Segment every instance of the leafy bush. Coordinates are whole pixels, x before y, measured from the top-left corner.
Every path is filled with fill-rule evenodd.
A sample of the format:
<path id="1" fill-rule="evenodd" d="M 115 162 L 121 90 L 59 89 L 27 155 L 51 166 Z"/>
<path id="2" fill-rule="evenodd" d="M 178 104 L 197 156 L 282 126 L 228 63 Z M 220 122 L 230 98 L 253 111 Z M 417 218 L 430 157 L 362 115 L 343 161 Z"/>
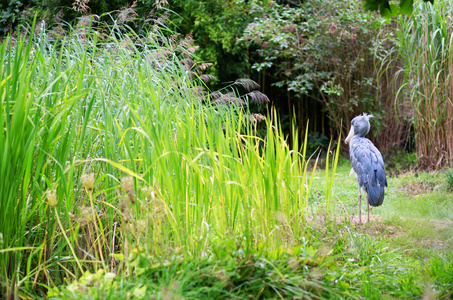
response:
<path id="1" fill-rule="evenodd" d="M 218 78 L 220 83 L 231 81 L 232 79 L 244 77 L 251 78 L 249 70 L 248 53 L 246 46 L 238 42 L 238 38 L 242 37 L 243 31 L 253 16 L 249 9 L 248 1 L 197 0 L 171 0 L 168 7 L 177 14 L 170 15 L 171 21 L 170 27 L 183 34 L 191 34 L 200 48 L 199 55 L 205 60 L 213 63 L 213 74 Z"/>
<path id="2" fill-rule="evenodd" d="M 391 176 L 397 176 L 402 173 L 406 173 L 415 170 L 417 167 L 417 161 L 415 153 L 409 153 L 405 151 L 396 151 L 394 152 L 389 152 L 384 154 L 384 157 L 386 173 Z"/>
<path id="3" fill-rule="evenodd" d="M 309 0 L 297 6 L 282 5 L 273 2 L 268 6 L 252 5 L 252 13 L 258 16 L 248 26 L 242 39 L 246 44 L 258 46 L 256 53 L 258 57 L 252 67 L 255 71 L 272 73 L 274 86 L 283 88 L 296 95 L 297 99 L 292 101 L 292 105 L 300 111 L 301 109 L 297 103 L 306 97 L 320 102 L 331 123 L 331 127 L 336 135 L 346 136 L 350 121 L 355 116 L 365 111 L 374 114 L 373 133 L 382 128 L 388 128 L 394 135 L 384 134 L 392 139 L 385 142 L 386 147 L 402 146 L 401 141 L 407 138 L 408 131 L 398 129 L 399 124 L 394 113 L 395 109 L 390 93 L 385 93 L 394 87 L 378 83 L 376 68 L 379 62 L 374 53 L 388 50 L 380 41 L 379 32 L 383 26 L 382 21 L 376 14 L 365 13 L 358 1 L 331 1 Z M 311 122 L 315 118 L 314 114 L 321 114 L 310 106 Z M 379 92 L 379 88 L 387 89 Z M 390 72 L 396 72 L 395 68 Z M 375 140 L 379 143 L 379 138 Z"/>
<path id="4" fill-rule="evenodd" d="M 307 154 L 310 155 L 316 151 L 322 149 L 320 150 L 325 151 L 328 149 L 329 145 L 329 140 L 326 136 L 319 133 L 320 132 L 316 133 L 311 132 L 308 136 L 308 139 Z"/>
<path id="5" fill-rule="evenodd" d="M 10 0 L 7 5 L 2 3 L 0 3 L 0 35 L 4 34 L 10 31 L 17 22 L 20 14 L 21 8 L 22 8 L 24 4 L 19 0 Z"/>
<path id="6" fill-rule="evenodd" d="M 257 5 L 252 8 L 256 10 L 255 14 L 265 16 L 256 19 L 247 27 L 245 39 L 262 46 L 257 51 L 263 60 L 252 65 L 255 70 L 269 69 L 281 79 L 273 84 L 277 86 L 287 86 L 288 90 L 297 94 L 314 95 L 318 94 L 317 99 L 323 103 L 339 129 L 341 118 L 345 121 L 353 114 L 365 109 L 372 112 L 374 104 L 372 97 L 374 87 L 373 78 L 373 56 L 370 50 L 376 31 L 372 29 L 374 23 L 378 21 L 375 16 L 360 12 L 360 6 L 349 2 L 336 2 L 311 0 L 298 7 L 283 6 L 275 3 L 270 9 Z"/>

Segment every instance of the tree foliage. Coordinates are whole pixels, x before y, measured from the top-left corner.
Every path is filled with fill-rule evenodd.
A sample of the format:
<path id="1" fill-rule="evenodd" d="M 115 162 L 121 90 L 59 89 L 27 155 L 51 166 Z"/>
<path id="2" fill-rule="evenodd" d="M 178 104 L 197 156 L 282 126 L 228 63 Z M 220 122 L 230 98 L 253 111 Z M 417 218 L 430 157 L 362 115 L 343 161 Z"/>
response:
<path id="1" fill-rule="evenodd" d="M 400 0 L 399 4 L 392 2 L 394 1 L 382 0 L 364 0 L 364 9 L 371 11 L 380 11 L 381 16 L 388 18 L 402 14 L 411 15 L 413 10 L 414 2 L 413 0 Z M 429 2 L 434 3 L 434 0 L 422 0 L 425 2 Z"/>
<path id="2" fill-rule="evenodd" d="M 214 75 L 219 78 L 221 82 L 229 81 L 233 78 L 243 77 L 247 77 L 247 52 L 245 46 L 236 41 L 240 38 L 246 26 L 252 19 L 247 1 L 199 0 L 169 0 L 169 8 L 178 15 L 171 15 L 171 22 L 170 27 L 184 34 L 191 34 L 200 47 L 198 54 L 207 61 L 213 63 Z"/>
<path id="3" fill-rule="evenodd" d="M 375 114 L 379 123 L 384 113 L 383 104 L 376 99 L 377 92 L 374 69 L 375 58 L 374 53 L 374 46 L 382 22 L 377 15 L 364 12 L 358 4 L 353 1 L 332 2 L 328 1 L 310 0 L 297 7 L 284 6 L 273 2 L 269 7 L 253 6 L 256 15 L 263 16 L 250 23 L 245 32 L 243 41 L 259 46 L 257 52 L 259 58 L 252 67 L 256 71 L 266 70 L 274 75 L 276 87 L 284 88 L 300 98 L 309 97 L 321 102 L 338 134 L 345 135 L 349 121 L 354 116 L 364 111 Z"/>

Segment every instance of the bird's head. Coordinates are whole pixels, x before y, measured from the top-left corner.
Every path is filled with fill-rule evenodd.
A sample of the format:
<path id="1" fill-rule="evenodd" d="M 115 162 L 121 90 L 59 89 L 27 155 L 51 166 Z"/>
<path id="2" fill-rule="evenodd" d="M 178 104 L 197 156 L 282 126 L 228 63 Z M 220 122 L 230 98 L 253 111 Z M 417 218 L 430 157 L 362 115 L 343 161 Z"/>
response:
<path id="1" fill-rule="evenodd" d="M 354 135 L 357 135 L 363 137 L 369 132 L 370 128 L 370 126 L 369 119 L 373 117 L 373 116 L 366 113 L 362 113 L 364 114 L 357 116 L 351 120 L 351 128 L 349 133 L 345 140 L 346 145 L 350 140 L 351 140 Z"/>

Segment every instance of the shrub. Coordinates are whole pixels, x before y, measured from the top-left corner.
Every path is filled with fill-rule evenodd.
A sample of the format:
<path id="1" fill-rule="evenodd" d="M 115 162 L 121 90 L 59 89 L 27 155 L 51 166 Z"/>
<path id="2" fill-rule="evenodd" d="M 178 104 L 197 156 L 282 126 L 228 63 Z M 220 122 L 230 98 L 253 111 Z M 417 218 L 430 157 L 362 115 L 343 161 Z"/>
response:
<path id="1" fill-rule="evenodd" d="M 395 107 L 391 96 L 393 87 L 382 79 L 386 77 L 375 71 L 380 64 L 375 54 L 387 51 L 384 44 L 380 42 L 381 37 L 379 33 L 383 25 L 381 19 L 375 14 L 365 13 L 358 1 L 331 1 L 309 0 L 297 6 L 281 5 L 273 2 L 270 6 L 253 5 L 252 10 L 257 17 L 248 26 L 242 39 L 245 43 L 257 46 L 258 58 L 252 67 L 256 71 L 268 74 L 271 73 L 274 86 L 283 88 L 295 95 L 291 100 L 288 93 L 288 110 L 291 114 L 294 108 L 300 126 L 300 116 L 306 114 L 310 116 L 310 122 L 316 121 L 318 115 L 325 112 L 330 121 L 331 128 L 336 135 L 346 136 L 351 119 L 362 112 L 368 112 L 374 115 L 372 127 L 375 134 L 379 133 L 379 129 L 387 129 L 376 141 L 379 147 L 384 145 L 386 149 L 401 148 L 408 135 L 408 127 L 401 126 L 394 112 L 401 110 Z M 322 110 L 312 105 L 301 105 L 297 103 L 308 99 L 314 99 L 322 104 Z M 396 69 L 382 67 L 387 77 L 392 77 Z M 382 81 L 377 81 L 378 76 Z"/>

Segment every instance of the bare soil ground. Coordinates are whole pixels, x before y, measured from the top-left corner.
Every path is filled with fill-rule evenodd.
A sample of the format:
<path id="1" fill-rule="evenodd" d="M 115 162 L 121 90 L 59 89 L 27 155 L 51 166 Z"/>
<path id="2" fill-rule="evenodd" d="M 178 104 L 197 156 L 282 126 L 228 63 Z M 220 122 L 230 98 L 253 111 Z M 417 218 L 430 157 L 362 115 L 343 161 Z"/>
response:
<path id="1" fill-rule="evenodd" d="M 366 223 L 367 223 L 367 216 L 366 214 L 361 216 L 361 223 L 358 215 L 353 215 L 355 216 L 350 217 L 350 222 L 355 224 Z M 381 220 L 381 216 L 374 215 L 370 215 L 370 219 L 369 222 L 371 223 L 375 223 Z"/>

